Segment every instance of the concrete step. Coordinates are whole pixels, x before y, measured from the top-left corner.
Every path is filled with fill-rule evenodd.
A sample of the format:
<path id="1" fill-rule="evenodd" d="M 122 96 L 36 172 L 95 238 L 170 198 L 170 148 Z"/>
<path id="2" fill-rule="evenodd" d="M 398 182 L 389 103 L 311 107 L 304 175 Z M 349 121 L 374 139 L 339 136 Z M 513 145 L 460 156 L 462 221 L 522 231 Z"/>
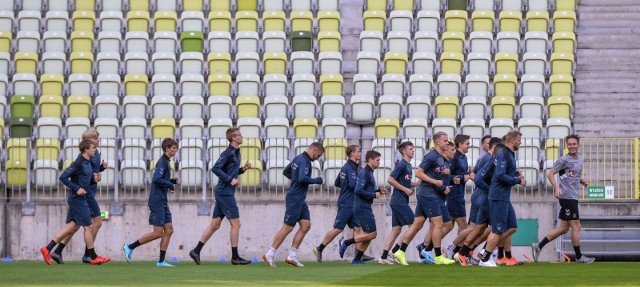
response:
<path id="1" fill-rule="evenodd" d="M 640 6 L 636 1 L 636 5 L 598 5 L 590 6 L 586 5 L 581 5 L 578 11 L 579 15 L 589 14 L 610 13 L 623 13 L 636 12 L 640 12 Z M 601 4 L 604 4 L 603 1 L 601 1 Z M 582 0 L 581 3 L 582 4 Z"/>
<path id="2" fill-rule="evenodd" d="M 578 49 L 601 49 L 605 48 L 612 49 L 637 49 L 640 45 L 640 38 L 636 37 L 632 35 L 624 34 L 612 34 L 608 35 L 579 35 L 577 39 L 578 43 Z M 640 22 L 637 24 L 640 25 Z"/>
<path id="3" fill-rule="evenodd" d="M 603 83 L 605 84 L 588 84 L 576 85 L 575 92 L 599 92 L 608 93 L 616 91 L 627 93 L 636 92 L 640 93 L 640 84 L 609 84 Z"/>
<path id="4" fill-rule="evenodd" d="M 632 27 L 596 27 L 590 26 L 582 27 L 579 25 L 577 29 L 577 35 L 592 35 L 615 34 L 640 34 L 640 29 Z"/>
<path id="5" fill-rule="evenodd" d="M 619 21 L 623 20 L 636 21 L 640 21 L 640 20 L 636 18 L 638 12 L 640 14 L 640 6 L 637 6 L 638 10 L 639 11 L 635 11 L 635 9 L 629 9 L 629 11 L 594 11 L 589 14 L 589 11 L 579 10 L 579 21 L 580 25 L 585 22 L 588 22 L 596 20 L 609 21 Z"/>
<path id="6" fill-rule="evenodd" d="M 579 2 L 580 8 L 590 6 L 604 6 L 604 4 L 614 6 L 638 6 L 639 4 L 637 0 L 606 0 L 608 1 L 600 0 L 580 0 Z M 554 0 L 557 1 L 563 1 L 561 0 Z"/>
<path id="7" fill-rule="evenodd" d="M 640 57 L 640 49 L 636 48 L 637 49 L 629 49 L 625 50 L 605 48 L 595 48 L 593 49 L 578 49 L 576 56 L 578 60 L 584 57 L 605 57 L 609 56 L 618 57 Z"/>
<path id="8" fill-rule="evenodd" d="M 628 64 L 633 64 L 637 65 L 640 64 L 640 58 L 636 57 L 620 56 L 588 56 L 584 57 L 577 57 L 577 65 L 601 65 L 605 67 L 612 65 L 616 65 L 621 63 Z"/>
<path id="9" fill-rule="evenodd" d="M 592 85 L 633 85 L 637 84 L 637 77 L 635 80 L 632 78 L 618 78 L 611 76 L 607 75 L 607 78 L 593 79 L 584 79 L 577 77 L 575 78 L 576 86 L 580 86 L 585 85 L 585 86 Z"/>
<path id="10" fill-rule="evenodd" d="M 640 69 L 637 65 L 629 64 L 621 64 L 613 66 L 609 65 L 605 67 L 601 65 L 590 65 L 584 64 L 582 65 L 577 65 L 577 72 L 584 71 L 598 71 L 604 73 L 610 71 L 627 71 L 632 72 L 639 71 Z"/>
<path id="11" fill-rule="evenodd" d="M 606 27 L 637 27 L 639 22 L 638 20 L 626 19 L 619 19 L 613 18 L 615 19 L 590 19 L 584 20 L 580 19 L 578 23 L 578 27 L 601 27 L 599 28 Z"/>
<path id="12" fill-rule="evenodd" d="M 634 80 L 640 79 L 640 68 L 639 71 L 634 72 L 622 71 L 613 71 L 607 72 L 607 76 L 613 79 L 636 79 Z M 578 80 L 582 80 L 601 79 L 602 77 L 602 72 L 586 71 L 580 71 L 573 77 Z"/>

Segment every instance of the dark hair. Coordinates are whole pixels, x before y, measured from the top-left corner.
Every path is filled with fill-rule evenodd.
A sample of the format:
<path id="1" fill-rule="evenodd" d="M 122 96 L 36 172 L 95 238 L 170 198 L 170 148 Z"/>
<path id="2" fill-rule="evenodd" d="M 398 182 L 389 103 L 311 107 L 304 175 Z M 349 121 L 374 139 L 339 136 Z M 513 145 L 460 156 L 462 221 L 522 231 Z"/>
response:
<path id="1" fill-rule="evenodd" d="M 85 139 L 81 141 L 80 142 L 78 147 L 81 153 L 85 153 L 83 152 L 88 149 L 93 145 L 94 145 L 92 141 L 89 139 Z"/>
<path id="2" fill-rule="evenodd" d="M 381 156 L 382 155 L 378 152 L 374 150 L 368 150 L 365 156 L 365 161 L 367 162 L 372 159 L 374 159 Z"/>
<path id="3" fill-rule="evenodd" d="M 492 138 L 491 135 L 487 135 L 483 136 L 481 140 L 481 144 L 483 144 L 485 140 L 489 139 L 490 140 Z"/>
<path id="4" fill-rule="evenodd" d="M 361 148 L 357 145 L 348 145 L 346 149 L 346 153 L 347 157 L 350 157 L 352 154 L 353 153 L 360 149 Z"/>
<path id="5" fill-rule="evenodd" d="M 489 143 L 489 149 L 493 148 L 496 145 L 502 143 L 502 139 L 497 137 L 491 137 Z"/>
<path id="6" fill-rule="evenodd" d="M 233 137 L 235 133 L 235 132 L 240 131 L 240 129 L 236 127 L 231 127 L 226 130 L 226 137 L 229 142 L 231 142 Z"/>
<path id="7" fill-rule="evenodd" d="M 503 149 L 507 147 L 502 143 L 497 143 L 499 144 L 495 145 L 493 153 L 492 158 L 495 158 L 499 152 L 503 150 Z"/>
<path id="8" fill-rule="evenodd" d="M 459 134 L 454 137 L 455 146 L 458 147 L 465 142 L 465 141 L 470 139 L 470 137 L 469 135 L 461 134 Z"/>
<path id="9" fill-rule="evenodd" d="M 399 150 L 401 154 L 409 147 L 413 147 L 415 145 L 410 141 L 404 141 L 398 146 L 398 150 Z"/>
<path id="10" fill-rule="evenodd" d="M 565 143 L 567 143 L 569 139 L 575 139 L 578 143 L 580 142 L 580 138 L 579 135 L 575 134 L 569 134 L 569 135 L 565 137 Z"/>
<path id="11" fill-rule="evenodd" d="M 170 138 L 166 138 L 164 139 L 163 140 L 161 146 L 162 147 L 162 151 L 165 152 L 170 148 L 178 145 L 178 142 L 174 139 Z"/>
<path id="12" fill-rule="evenodd" d="M 309 148 L 315 149 L 319 151 L 324 153 L 324 149 L 323 145 L 319 142 L 314 142 L 310 144 Z"/>

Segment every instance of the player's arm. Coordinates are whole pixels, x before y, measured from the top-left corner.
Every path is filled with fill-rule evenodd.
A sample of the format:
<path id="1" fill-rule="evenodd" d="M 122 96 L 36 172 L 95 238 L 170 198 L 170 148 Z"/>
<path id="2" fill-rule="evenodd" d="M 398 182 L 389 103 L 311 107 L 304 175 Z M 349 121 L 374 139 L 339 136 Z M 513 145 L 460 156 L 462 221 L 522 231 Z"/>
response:
<path id="1" fill-rule="evenodd" d="M 494 173 L 496 174 L 496 179 L 500 182 L 504 184 L 515 185 L 521 183 L 521 179 L 517 177 L 514 177 L 507 174 L 507 169 L 510 164 L 507 159 L 504 155 L 506 153 L 502 152 L 496 156 L 496 162 L 495 169 Z"/>
<path id="2" fill-rule="evenodd" d="M 391 186 L 397 190 L 402 190 L 406 195 L 410 196 L 414 193 L 413 192 L 412 190 L 401 185 L 393 176 L 389 176 L 387 180 L 387 181 Z"/>
<path id="3" fill-rule="evenodd" d="M 488 191 L 490 187 L 488 183 L 486 183 L 490 181 L 487 178 L 488 172 L 487 172 L 490 167 L 491 162 L 489 162 L 479 171 L 478 175 L 474 180 L 474 184 L 479 188 L 483 190 Z"/>
<path id="4" fill-rule="evenodd" d="M 168 173 L 171 171 L 165 166 L 167 166 L 164 162 L 164 160 L 159 160 L 156 164 L 155 170 L 152 179 L 152 183 L 161 186 L 159 187 L 169 188 L 170 190 L 174 190 L 174 185 L 171 181 L 164 179 L 164 173 Z"/>
<path id="5" fill-rule="evenodd" d="M 219 158 L 216 161 L 211 170 L 219 179 L 226 183 L 232 182 L 233 178 L 223 170 L 223 168 L 227 162 L 227 161 L 231 157 L 224 152 L 223 152 Z"/>
<path id="6" fill-rule="evenodd" d="M 347 174 L 345 174 L 345 177 L 348 181 L 348 187 L 351 189 L 355 189 L 357 182 L 358 179 L 357 170 L 354 171 L 349 169 Z"/>
<path id="7" fill-rule="evenodd" d="M 367 199 L 372 199 L 376 197 L 376 191 L 369 191 L 369 185 L 370 185 L 368 176 L 367 175 L 365 170 L 362 170 L 359 175 L 357 183 L 355 189 L 355 193 L 361 197 Z"/>
<path id="8" fill-rule="evenodd" d="M 428 157 L 427 159 L 422 162 L 416 171 L 416 177 L 422 181 L 436 185 L 438 187 L 442 185 L 442 181 L 433 179 L 427 175 L 425 171 L 430 168 L 434 166 L 436 163 L 435 159 L 431 158 Z"/>
<path id="9" fill-rule="evenodd" d="M 301 157 L 299 157 L 298 164 L 297 176 L 297 180 L 302 183 L 311 184 L 322 184 L 322 179 L 321 177 L 313 178 L 307 175 L 305 171 L 307 168 L 311 168 L 312 167 L 308 166 L 306 160 L 305 160 Z"/>
<path id="10" fill-rule="evenodd" d="M 78 174 L 80 172 L 80 168 L 77 166 L 75 162 L 73 162 L 68 168 L 63 171 L 63 172 L 59 177 L 59 181 L 63 183 L 64 185 L 75 193 L 81 188 L 78 184 L 74 183 L 70 180 L 71 177 Z"/>

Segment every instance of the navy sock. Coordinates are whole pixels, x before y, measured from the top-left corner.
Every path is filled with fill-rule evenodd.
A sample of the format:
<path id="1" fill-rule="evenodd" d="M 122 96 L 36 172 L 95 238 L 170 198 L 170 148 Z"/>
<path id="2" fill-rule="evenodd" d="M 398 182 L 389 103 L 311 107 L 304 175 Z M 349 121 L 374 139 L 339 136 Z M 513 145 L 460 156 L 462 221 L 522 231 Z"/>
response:
<path id="1" fill-rule="evenodd" d="M 440 256 L 442 255 L 441 248 L 439 247 L 435 247 L 432 249 L 434 249 L 436 257 Z"/>
<path id="2" fill-rule="evenodd" d="M 550 242 L 548 238 L 546 237 L 544 237 L 540 242 L 538 245 L 538 246 L 541 250 L 546 244 Z"/>
<path id="3" fill-rule="evenodd" d="M 85 251 L 83 257 L 90 257 L 89 250 L 85 245 Z"/>
<path id="4" fill-rule="evenodd" d="M 352 244 L 356 243 L 355 240 L 355 238 L 350 238 L 352 239 L 348 239 L 343 242 L 348 246 L 352 245 Z"/>
<path id="5" fill-rule="evenodd" d="M 406 252 L 406 250 L 408 246 L 408 244 L 403 242 L 401 246 L 400 245 L 400 250 L 404 252 Z"/>
<path id="6" fill-rule="evenodd" d="M 89 249 L 88 248 L 89 257 L 93 260 L 97 258 L 97 254 L 95 253 L 95 249 L 93 248 Z"/>
<path id="7" fill-rule="evenodd" d="M 382 254 L 380 258 L 383 259 L 387 259 L 389 251 L 387 250 L 383 250 Z"/>
<path id="8" fill-rule="evenodd" d="M 470 256 L 470 252 L 471 250 L 468 246 L 464 245 L 463 246 L 459 252 L 461 255 L 466 256 Z"/>
<path id="9" fill-rule="evenodd" d="M 391 251 L 393 253 L 397 252 L 400 248 L 400 245 L 396 244 L 395 244 Z"/>
<path id="10" fill-rule="evenodd" d="M 318 252 L 322 252 L 326 246 L 322 243 L 317 247 Z"/>
<path id="11" fill-rule="evenodd" d="M 158 262 L 162 262 L 165 261 L 166 251 L 162 251 L 161 249 L 160 254 Z"/>
<path id="12" fill-rule="evenodd" d="M 140 240 L 136 240 L 136 241 L 128 245 L 128 248 L 132 250 L 136 248 L 142 244 L 138 241 Z"/>
<path id="13" fill-rule="evenodd" d="M 361 251 L 356 249 L 356 252 L 354 260 L 359 261 L 357 260 L 362 260 L 362 256 L 364 255 L 364 251 Z"/>
<path id="14" fill-rule="evenodd" d="M 575 256 L 576 256 L 576 260 L 581 258 L 582 256 L 580 248 L 580 246 L 574 246 Z"/>
<path id="15" fill-rule="evenodd" d="M 505 251 L 505 257 L 509 259 L 512 258 L 512 254 L 511 251 Z"/>
<path id="16" fill-rule="evenodd" d="M 432 251 L 434 247 L 433 243 L 429 243 L 425 249 L 427 251 Z"/>
<path id="17" fill-rule="evenodd" d="M 63 243 L 59 243 L 56 248 L 54 252 L 54 253 L 61 254 L 66 245 Z"/>
<path id="18" fill-rule="evenodd" d="M 504 247 L 498 247 L 498 257 L 499 259 L 504 257 Z"/>
<path id="19" fill-rule="evenodd" d="M 203 246 L 204 246 L 204 243 L 200 241 L 197 244 L 197 245 L 194 249 L 195 252 L 199 255 Z"/>
<path id="20" fill-rule="evenodd" d="M 458 253 L 461 249 L 461 247 L 456 245 L 454 249 L 453 250 L 453 254 Z"/>
<path id="21" fill-rule="evenodd" d="M 49 252 L 50 251 L 55 247 L 56 243 L 56 242 L 52 240 L 47 244 L 46 248 Z"/>
<path id="22" fill-rule="evenodd" d="M 238 249 L 239 248 L 235 247 L 230 248 L 232 249 L 232 259 L 239 259 Z"/>

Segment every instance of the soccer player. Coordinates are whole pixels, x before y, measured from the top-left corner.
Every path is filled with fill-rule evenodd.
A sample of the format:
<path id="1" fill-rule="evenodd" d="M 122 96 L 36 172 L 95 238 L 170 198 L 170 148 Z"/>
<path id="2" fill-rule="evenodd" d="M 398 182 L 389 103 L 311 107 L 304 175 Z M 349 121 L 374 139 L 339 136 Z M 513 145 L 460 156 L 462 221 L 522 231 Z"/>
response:
<path id="1" fill-rule="evenodd" d="M 306 150 L 294 158 L 292 162 L 287 166 L 283 172 L 284 175 L 291 180 L 291 184 L 285 199 L 286 209 L 283 224 L 281 228 L 277 233 L 270 248 L 262 258 L 270 267 L 276 267 L 274 259 L 276 250 L 282 243 L 298 222 L 300 227 L 294 236 L 291 249 L 285 261 L 288 264 L 298 267 L 304 267 L 304 265 L 298 261 L 297 256 L 298 249 L 311 226 L 310 218 L 310 214 L 306 200 L 309 184 L 323 184 L 322 177 L 312 178 L 311 175 L 312 171 L 311 162 L 316 160 L 322 156 L 324 152 L 324 148 L 320 142 L 313 142 Z"/>
<path id="2" fill-rule="evenodd" d="M 358 176 L 358 166 L 357 161 L 361 160 L 361 148 L 357 145 L 349 145 L 346 150 L 348 160 L 341 169 L 335 181 L 334 186 L 339 187 L 340 191 L 337 203 L 338 209 L 333 228 L 327 232 L 323 240 L 319 246 L 313 248 L 312 250 L 318 262 L 322 262 L 322 253 L 325 247 L 339 234 L 344 230 L 345 226 L 349 226 L 353 231 L 355 237 L 363 232 L 353 214 L 355 196 L 354 192 Z"/>
<path id="3" fill-rule="evenodd" d="M 243 142 L 243 136 L 238 128 L 229 128 L 226 132 L 226 136 L 230 144 L 222 153 L 214 165 L 212 171 L 219 179 L 218 183 L 215 188 L 215 205 L 213 211 L 212 219 L 209 224 L 203 232 L 200 239 L 195 248 L 191 250 L 189 254 L 196 264 L 200 265 L 200 253 L 203 246 L 220 227 L 222 220 L 227 217 L 231 227 L 230 232 L 230 238 L 232 253 L 231 263 L 234 265 L 246 265 L 252 262 L 241 257 L 238 255 L 238 244 L 240 224 L 239 213 L 238 207 L 234 196 L 235 192 L 235 188 L 238 182 L 238 175 L 251 168 L 251 162 L 247 161 L 241 166 L 242 161 L 239 147 Z"/>
<path id="4" fill-rule="evenodd" d="M 569 153 L 561 157 L 554 163 L 553 168 L 549 170 L 547 177 L 549 181 L 554 188 L 554 196 L 559 199 L 560 208 L 559 217 L 561 221 L 560 226 L 552 230 L 538 243 L 532 245 L 532 253 L 535 261 L 538 262 L 538 258 L 541 250 L 547 243 L 566 233 L 571 229 L 571 238 L 574 249 L 577 263 L 591 264 L 595 259 L 582 254 L 580 248 L 580 232 L 581 226 L 579 217 L 578 200 L 578 194 L 581 187 L 587 187 L 589 183 L 582 178 L 582 168 L 583 160 L 578 154 L 580 137 L 574 133 L 565 137 L 565 144 Z M 559 176 L 559 181 L 554 177 L 557 173 Z"/>
<path id="5" fill-rule="evenodd" d="M 359 173 L 357 183 L 355 189 L 356 194 L 353 214 L 361 226 L 363 233 L 358 235 L 353 238 L 345 240 L 340 242 L 340 255 L 342 258 L 348 246 L 355 243 L 358 243 L 355 256 L 351 264 L 365 264 L 362 258 L 371 241 L 377 237 L 377 232 L 375 218 L 371 206 L 374 198 L 376 199 L 389 192 L 384 186 L 376 190 L 377 184 L 372 172 L 379 167 L 381 154 L 378 151 L 368 150 L 365 156 L 366 165 Z"/>
<path id="6" fill-rule="evenodd" d="M 494 163 L 495 167 L 489 192 L 490 222 L 491 220 L 492 231 L 487 240 L 486 248 L 481 252 L 482 260 L 479 265 L 485 267 L 498 267 L 491 257 L 493 249 L 499 244 L 506 241 L 517 229 L 517 221 L 515 211 L 510 201 L 510 195 L 512 186 L 519 184 L 526 187 L 526 180 L 522 174 L 517 169 L 515 158 L 515 153 L 518 149 L 521 141 L 521 133 L 515 130 L 510 130 L 505 137 L 505 148 L 496 154 Z"/>
<path id="7" fill-rule="evenodd" d="M 97 181 L 92 181 L 87 191 L 86 199 L 90 209 L 91 222 L 94 241 L 94 243 L 98 232 L 101 227 L 102 223 L 100 207 L 95 198 L 95 194 L 97 189 L 97 184 L 101 179 L 100 172 L 104 171 L 108 166 L 106 161 L 101 160 L 101 153 L 96 149 L 95 154 L 90 159 L 92 169 L 94 174 L 97 174 Z M 75 231 L 67 236 L 58 244 L 56 248 L 51 254 L 51 258 L 59 264 L 64 264 L 62 253 L 63 250 L 75 233 Z M 100 140 L 99 133 L 93 128 L 88 128 L 82 135 L 82 140 L 90 140 L 96 148 L 99 146 Z M 85 247 L 85 252 L 82 258 L 82 262 L 86 263 L 90 263 L 91 259 L 89 255 L 88 247 Z M 111 259 L 107 257 L 103 257 L 108 261 Z"/>
<path id="8" fill-rule="evenodd" d="M 450 192 L 450 187 L 443 184 L 444 171 L 446 168 L 445 159 L 443 155 L 447 148 L 448 144 L 448 138 L 446 133 L 442 132 L 438 132 L 433 135 L 433 141 L 436 147 L 427 153 L 416 172 L 416 177 L 421 180 L 420 184 L 417 191 L 417 203 L 415 214 L 414 222 L 403 235 L 402 244 L 399 250 L 395 252 L 395 255 L 402 265 L 408 265 L 406 258 L 406 249 L 417 233 L 423 226 L 428 217 L 433 224 L 433 242 L 436 255 L 434 262 L 437 264 L 451 264 L 455 262 L 442 256 L 441 249 L 441 238 L 443 222 L 443 216 L 449 216 L 447 211 L 447 215 L 443 214 L 443 209 L 440 203 L 440 191 L 444 189 L 443 193 L 446 194 Z"/>
<path id="9" fill-rule="evenodd" d="M 80 154 L 74 162 L 60 175 L 59 179 L 70 191 L 67 201 L 69 207 L 65 226 L 60 230 L 56 234 L 48 244 L 40 249 L 46 264 L 51 265 L 51 250 L 66 237 L 71 235 L 77 231 L 81 225 L 84 230 L 84 240 L 88 251 L 89 263 L 93 265 L 99 265 L 108 262 L 107 258 L 102 257 L 97 255 L 94 248 L 94 236 L 91 218 L 91 211 L 87 199 L 88 191 L 91 184 L 100 180 L 99 175 L 94 173 L 92 167 L 90 160 L 95 153 L 96 149 L 91 140 L 82 140 L 79 144 Z"/>
<path id="10" fill-rule="evenodd" d="M 126 261 L 130 263 L 133 250 L 141 245 L 148 243 L 157 239 L 161 239 L 160 244 L 160 252 L 159 259 L 156 263 L 156 267 L 172 267 L 174 266 L 165 261 L 165 256 L 173 231 L 172 218 L 168 203 L 167 192 L 174 192 L 176 184 L 181 184 L 178 177 L 171 178 L 170 160 L 176 153 L 178 149 L 178 142 L 170 138 L 165 138 L 162 142 L 161 146 L 164 153 L 157 162 L 152 179 L 151 191 L 149 197 L 148 204 L 150 211 L 149 224 L 153 226 L 153 231 L 144 235 L 134 242 L 130 244 L 123 244 L 123 250 Z"/>
<path id="11" fill-rule="evenodd" d="M 413 212 L 409 206 L 409 197 L 414 194 L 412 188 L 418 186 L 419 181 L 411 182 L 412 174 L 412 170 L 411 161 L 415 154 L 415 149 L 412 141 L 405 141 L 400 144 L 398 148 L 403 158 L 398 163 L 386 181 L 394 188 L 390 200 L 390 204 L 392 212 L 392 229 L 385 243 L 384 249 L 377 263 L 384 264 L 394 264 L 395 260 L 388 258 L 389 252 L 393 244 L 401 233 L 403 226 L 409 226 L 413 224 L 414 218 Z M 401 241 L 393 247 L 391 255 L 399 249 Z"/>
<path id="12" fill-rule="evenodd" d="M 446 204 L 451 216 L 451 224 L 449 225 L 451 229 L 445 231 L 442 236 L 445 237 L 451 230 L 456 223 L 458 227 L 458 235 L 467 228 L 467 224 L 465 203 L 464 194 L 465 196 L 466 181 L 469 180 L 469 168 L 466 155 L 470 146 L 470 136 L 462 134 L 457 134 L 454 140 L 456 148 L 454 155 L 451 161 L 452 166 L 451 169 L 452 180 L 451 191 L 446 198 Z M 453 243 L 448 246 L 447 250 L 448 256 L 453 257 L 454 253 L 454 245 Z"/>

